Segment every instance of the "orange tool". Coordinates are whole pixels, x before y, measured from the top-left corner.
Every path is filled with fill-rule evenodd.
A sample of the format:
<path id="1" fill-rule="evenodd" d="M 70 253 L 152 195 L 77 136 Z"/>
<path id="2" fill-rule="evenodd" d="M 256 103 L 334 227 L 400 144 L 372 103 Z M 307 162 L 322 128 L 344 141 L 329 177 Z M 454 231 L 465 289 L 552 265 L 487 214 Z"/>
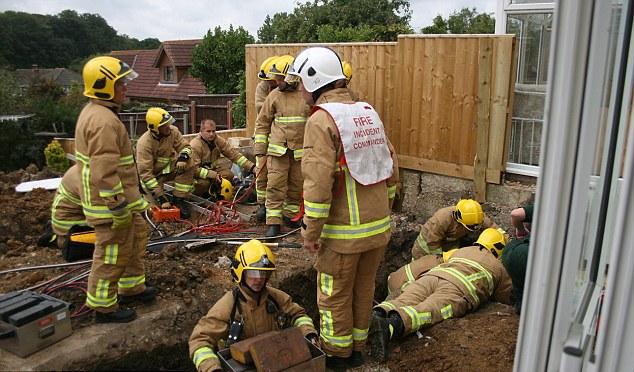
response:
<path id="1" fill-rule="evenodd" d="M 162 222 L 180 220 L 180 210 L 175 207 L 164 209 L 160 208 L 156 206 L 151 207 L 152 219 L 153 220 L 158 223 Z"/>

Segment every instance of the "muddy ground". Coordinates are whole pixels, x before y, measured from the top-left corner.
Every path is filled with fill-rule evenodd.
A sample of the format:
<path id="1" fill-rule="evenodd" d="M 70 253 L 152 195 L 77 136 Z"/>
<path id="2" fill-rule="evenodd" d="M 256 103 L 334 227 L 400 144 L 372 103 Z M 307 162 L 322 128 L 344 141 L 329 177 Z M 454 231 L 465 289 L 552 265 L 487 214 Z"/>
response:
<path id="1" fill-rule="evenodd" d="M 137 369 L 194 370 L 188 359 L 184 343 L 196 322 L 232 285 L 227 267 L 223 263 L 236 249 L 222 244 L 190 251 L 174 245 L 168 247 L 158 254 L 148 253 L 146 259 L 147 281 L 160 289 L 159 304 L 164 301 L 184 304 L 185 310 L 174 323 L 174 340 L 158 346 L 153 353 L 140 355 L 121 353 L 121 359 L 89 367 L 95 369 Z M 510 306 L 492 303 L 482 307 L 479 311 L 459 319 L 451 319 L 424 331 L 423 338 L 413 334 L 395 345 L 389 360 L 381 364 L 374 363 L 368 356 L 367 362 L 359 371 L 391 370 L 396 371 L 512 371 L 519 318 Z M 55 177 L 53 173 L 33 167 L 6 174 L 0 172 L 0 271 L 20 267 L 64 262 L 58 249 L 38 247 L 36 243 L 49 217 L 53 192 L 37 189 L 28 193 L 15 193 L 14 188 L 19 182 Z M 315 275 L 310 266 L 311 257 L 300 250 L 278 250 L 278 266 L 286 269 L 273 279 L 273 284 L 291 294 L 297 302 L 304 306 L 317 324 L 318 316 L 315 304 Z M 381 301 L 386 294 L 386 279 L 388 274 L 410 260 L 409 250 L 418 232 L 418 223 L 429 216 L 408 216 L 395 214 L 393 236 L 377 278 L 376 300 Z M 65 271 L 61 269 L 45 270 L 0 275 L 0 293 L 21 289 L 44 282 Z M 83 300 L 82 293 L 75 291 L 61 291 L 56 295 L 79 306 Z M 92 326 L 92 317 L 73 319 L 73 328 Z M 496 210 L 486 210 L 504 228 L 508 224 L 504 215 L 496 215 Z M 262 226 L 251 226 L 251 230 L 263 233 Z M 286 241 L 299 241 L 297 236 L 291 236 Z M 171 229 L 184 228 L 172 225 Z"/>

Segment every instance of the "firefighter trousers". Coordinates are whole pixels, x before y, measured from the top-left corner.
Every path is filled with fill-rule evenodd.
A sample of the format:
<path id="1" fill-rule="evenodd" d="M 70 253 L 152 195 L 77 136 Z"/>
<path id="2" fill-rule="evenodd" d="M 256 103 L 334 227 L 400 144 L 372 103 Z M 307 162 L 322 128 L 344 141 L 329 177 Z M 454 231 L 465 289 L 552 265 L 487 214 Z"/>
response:
<path id="1" fill-rule="evenodd" d="M 268 179 L 268 169 L 265 160 L 267 156 L 256 156 L 256 176 L 257 174 L 256 184 L 255 188 L 256 188 L 257 203 L 260 205 L 265 205 L 266 199 L 266 195 Z"/>
<path id="2" fill-rule="evenodd" d="M 432 255 L 426 255 L 403 266 L 389 275 L 387 280 L 388 286 L 388 295 L 386 299 L 393 299 L 399 296 L 408 285 L 414 282 L 423 274 L 443 262 L 442 256 Z"/>
<path id="3" fill-rule="evenodd" d="M 324 244 L 317 254 L 315 265 L 317 272 L 317 302 L 320 315 L 320 335 L 322 348 L 328 356 L 349 357 L 353 351 L 363 351 L 367 339 L 375 288 L 375 278 L 378 267 L 384 255 L 385 247 L 354 254 L 339 254 Z"/>
<path id="4" fill-rule="evenodd" d="M 174 187 L 173 196 L 181 198 L 188 199 L 191 193 L 194 189 L 194 177 L 195 169 L 190 164 L 182 173 L 177 173 L 175 170 L 175 161 L 171 168 L 172 172 L 168 174 L 164 174 L 156 178 L 162 183 L 173 181 L 174 183 Z"/>
<path id="5" fill-rule="evenodd" d="M 281 224 L 283 215 L 292 219 L 299 211 L 299 207 L 303 185 L 303 177 L 301 171 L 301 159 L 294 159 L 294 151 L 288 149 L 285 154 L 281 156 L 267 156 L 268 179 L 266 195 L 266 224 L 269 225 Z"/>
<path id="6" fill-rule="evenodd" d="M 146 223 L 139 213 L 133 213 L 132 222 L 130 227 L 114 230 L 109 223 L 95 226 L 96 239 L 92 265 L 88 280 L 88 288 L 86 305 L 96 311 L 106 313 L 118 310 L 117 294 L 129 296 L 141 293 L 145 290 L 145 271 L 143 259 L 148 239 L 148 232 Z"/>
<path id="7" fill-rule="evenodd" d="M 449 318 L 464 316 L 468 312 L 472 310 L 472 306 L 465 297 L 469 296 L 450 281 L 431 275 L 424 275 L 404 289 L 402 294 L 395 299 L 385 301 L 375 307 L 385 310 L 387 315 L 392 311 L 397 312 L 403 321 L 405 328 L 404 335 L 415 332 L 423 327 L 428 327 Z"/>

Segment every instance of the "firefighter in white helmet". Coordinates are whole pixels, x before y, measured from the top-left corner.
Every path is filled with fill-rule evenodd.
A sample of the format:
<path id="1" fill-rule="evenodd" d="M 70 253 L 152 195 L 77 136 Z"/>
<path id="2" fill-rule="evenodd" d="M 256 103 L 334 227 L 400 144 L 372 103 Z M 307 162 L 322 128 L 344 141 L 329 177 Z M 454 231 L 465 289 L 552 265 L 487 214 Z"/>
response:
<path id="1" fill-rule="evenodd" d="M 236 286 L 215 303 L 205 316 L 198 321 L 189 339 L 189 353 L 197 370 L 201 372 L 220 371 L 221 365 L 216 352 L 220 349 L 228 346 L 233 343 L 264 333 L 291 327 L 298 327 L 306 338 L 316 343 L 317 335 L 312 320 L 301 306 L 293 302 L 288 294 L 267 284 L 271 275 L 276 269 L 275 257 L 269 248 L 258 240 L 250 240 L 239 247 L 232 262 L 231 274 Z"/>
<path id="2" fill-rule="evenodd" d="M 277 80 L 270 76 L 269 73 L 272 66 L 278 56 L 272 56 L 264 60 L 260 67 L 258 74 L 258 79 L 260 80 L 256 88 L 255 101 L 256 114 L 259 114 L 266 98 L 277 86 Z M 258 210 L 256 212 L 256 220 L 261 223 L 266 221 L 266 209 L 265 205 L 268 176 L 267 168 L 264 160 L 266 157 L 262 156 L 260 157 L 256 157 L 256 174 L 257 176 L 255 189 L 256 189 L 257 202 L 259 206 Z M 258 162 L 263 163 L 265 164 L 258 164 Z"/>
<path id="3" fill-rule="evenodd" d="M 151 194 L 161 208 L 171 208 L 171 203 L 165 194 L 163 187 L 164 182 L 174 181 L 174 186 L 172 202 L 180 209 L 181 217 L 186 219 L 190 217 L 189 206 L 186 202 L 194 188 L 194 165 L 192 159 L 192 148 L 182 135 L 177 127 L 172 125 L 175 120 L 172 115 L 162 108 L 152 107 L 146 113 L 147 130 L 140 138 L 137 144 L 136 151 L 139 175 L 144 189 Z"/>
<path id="4" fill-rule="evenodd" d="M 143 259 L 148 235 L 146 223 L 139 214 L 149 206 L 139 192 L 139 180 L 130 140 L 125 126 L 119 119 L 117 114 L 126 97 L 126 82 L 138 75 L 125 63 L 109 55 L 90 59 L 83 67 L 84 95 L 90 99 L 79 115 L 75 132 L 76 159 L 80 165 L 81 183 L 80 199 L 87 223 L 95 228 L 96 240 L 92 266 L 89 277 L 86 304 L 96 311 L 96 322 L 129 322 L 137 316 L 134 310 L 119 308 L 120 303 L 125 304 L 137 300 L 147 302 L 154 299 L 158 289 L 146 286 Z"/>
<path id="5" fill-rule="evenodd" d="M 299 212 L 302 188 L 301 160 L 303 155 L 303 143 L 305 123 L 309 113 L 310 108 L 303 99 L 296 83 L 286 83 L 284 79 L 293 61 L 293 56 L 287 55 L 277 58 L 270 69 L 269 76 L 278 82 L 278 87 L 268 95 L 256 120 L 254 153 L 260 165 L 265 155 L 268 172 L 268 179 L 266 195 L 266 222 L 268 229 L 265 235 L 271 237 L 279 235 L 281 230 L 281 223 L 293 228 L 299 227 L 299 223 L 291 219 Z"/>
<path id="6" fill-rule="evenodd" d="M 289 79 L 300 79 L 302 92 L 307 102 L 314 105 L 312 114 L 306 124 L 302 165 L 305 216 L 302 232 L 305 250 L 317 255 L 315 265 L 317 272 L 317 300 L 321 318 L 320 340 L 327 355 L 327 366 L 335 370 L 363 364 L 362 352 L 366 342 L 374 293 L 374 279 L 390 237 L 390 211 L 398 180 L 398 168 L 396 157 L 377 112 L 368 103 L 352 101 L 346 89 L 336 87 L 337 83 L 345 78 L 339 56 L 330 48 L 314 47 L 303 50 L 295 59 Z"/>
<path id="7" fill-rule="evenodd" d="M 506 242 L 505 233 L 494 228 L 488 228 L 482 232 L 473 246 L 456 249 L 447 262 L 434 267 L 425 273 L 404 289 L 403 293 L 394 299 L 382 302 L 374 308 L 373 320 L 369 340 L 372 354 L 380 361 L 385 361 L 388 356 L 388 342 L 450 318 L 461 317 L 490 300 L 512 305 L 512 281 L 501 259 Z"/>

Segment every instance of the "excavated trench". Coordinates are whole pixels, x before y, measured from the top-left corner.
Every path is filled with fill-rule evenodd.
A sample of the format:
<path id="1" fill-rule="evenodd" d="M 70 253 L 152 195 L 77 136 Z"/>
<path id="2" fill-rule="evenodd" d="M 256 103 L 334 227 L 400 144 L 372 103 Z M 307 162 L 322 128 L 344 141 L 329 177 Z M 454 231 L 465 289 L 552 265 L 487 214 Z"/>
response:
<path id="1" fill-rule="evenodd" d="M 139 351 L 126 354 L 120 358 L 106 362 L 100 362 L 91 369 L 102 371 L 111 370 L 172 370 L 195 371 L 194 366 L 188 356 L 188 347 L 186 341 L 173 345 L 162 345 L 149 351 Z M 410 248 L 417 234 L 415 230 L 397 230 L 391 238 L 384 261 L 379 268 L 376 281 L 375 299 L 380 302 L 387 294 L 387 287 L 386 283 L 388 275 L 411 259 Z M 276 286 L 291 295 L 298 303 L 304 307 L 317 326 L 319 319 L 318 310 L 316 304 L 316 274 L 313 268 L 293 273 L 278 282 Z M 179 327 L 183 333 L 175 338 L 184 340 L 188 338 L 191 327 Z"/>

